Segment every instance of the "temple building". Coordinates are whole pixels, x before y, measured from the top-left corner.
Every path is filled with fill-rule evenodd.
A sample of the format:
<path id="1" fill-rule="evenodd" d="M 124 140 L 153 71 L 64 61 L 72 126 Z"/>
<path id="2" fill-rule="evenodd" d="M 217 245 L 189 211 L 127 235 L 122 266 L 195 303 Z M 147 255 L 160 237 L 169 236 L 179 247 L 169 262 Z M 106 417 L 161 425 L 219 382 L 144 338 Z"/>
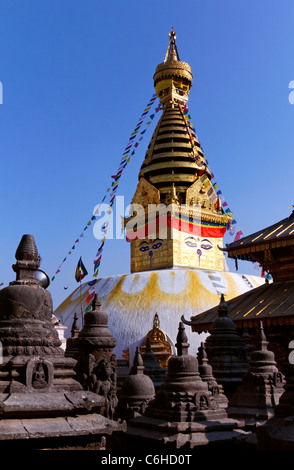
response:
<path id="1" fill-rule="evenodd" d="M 232 214 L 226 213 L 211 181 L 211 175 L 205 156 L 187 115 L 187 103 L 193 78 L 189 64 L 180 60 L 175 33 L 172 28 L 164 61 L 155 68 L 154 84 L 162 113 L 154 131 L 138 176 L 138 183 L 132 201 L 133 205 L 139 204 L 144 209 L 137 213 L 131 213 L 124 220 L 127 241 L 130 247 L 130 274 L 117 274 L 97 280 L 96 289 L 102 306 L 108 313 L 110 330 L 118 342 L 114 350 L 118 360 L 127 359 L 130 367 L 137 347 L 146 346 L 146 337 L 152 326 L 156 313 L 160 322 L 157 346 L 151 344 L 153 353 L 175 354 L 176 333 L 181 316 L 188 318 L 218 304 L 220 295 L 225 294 L 227 300 L 252 290 L 265 282 L 261 277 L 229 272 L 223 247 L 223 238 L 232 221 Z M 80 291 L 84 300 L 88 297 L 89 283 L 84 283 L 81 288 L 76 289 L 56 309 L 54 314 L 67 328 L 66 334 L 70 334 L 75 313 L 80 313 Z M 188 335 L 191 354 L 197 354 L 198 348 L 207 335 L 194 335 L 189 328 Z M 160 365 L 167 367 L 164 361 Z"/>

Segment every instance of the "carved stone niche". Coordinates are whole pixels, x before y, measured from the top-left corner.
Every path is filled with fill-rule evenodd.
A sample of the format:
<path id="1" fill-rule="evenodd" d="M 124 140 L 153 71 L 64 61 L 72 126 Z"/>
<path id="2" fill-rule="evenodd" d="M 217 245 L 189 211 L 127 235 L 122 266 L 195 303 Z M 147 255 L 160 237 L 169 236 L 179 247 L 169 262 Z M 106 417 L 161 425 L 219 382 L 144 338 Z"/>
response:
<path id="1" fill-rule="evenodd" d="M 54 369 L 53 364 L 49 361 L 41 357 L 37 356 L 29 360 L 26 365 L 26 384 L 28 392 L 47 392 L 51 390 L 52 386 L 54 373 Z"/>

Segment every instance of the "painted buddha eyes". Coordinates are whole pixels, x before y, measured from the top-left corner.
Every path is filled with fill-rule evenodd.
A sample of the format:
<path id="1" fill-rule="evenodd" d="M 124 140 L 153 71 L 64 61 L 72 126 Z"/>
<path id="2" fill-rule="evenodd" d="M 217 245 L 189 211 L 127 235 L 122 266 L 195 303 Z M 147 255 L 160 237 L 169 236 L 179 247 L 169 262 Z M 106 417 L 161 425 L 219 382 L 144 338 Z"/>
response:
<path id="1" fill-rule="evenodd" d="M 156 239 L 156 241 L 155 239 L 152 245 L 152 249 L 157 249 L 161 247 L 163 243 L 164 242 L 160 239 Z"/>
<path id="2" fill-rule="evenodd" d="M 163 244 L 163 240 L 159 239 L 155 239 L 152 243 L 151 245 L 151 249 L 149 243 L 146 241 L 142 241 L 140 245 L 139 244 L 139 249 L 141 252 L 145 252 L 151 250 L 149 249 L 155 250 L 160 248 Z"/>
<path id="3" fill-rule="evenodd" d="M 185 240 L 186 245 L 192 248 L 197 248 L 198 244 L 197 245 L 197 241 L 194 237 L 190 236 L 192 237 L 187 237 Z M 203 239 L 200 244 L 201 249 L 206 250 L 210 250 L 213 246 L 209 239 Z"/>
<path id="4" fill-rule="evenodd" d="M 149 249 L 149 244 L 146 242 L 142 242 L 139 247 L 139 250 L 142 252 L 148 251 Z"/>
<path id="5" fill-rule="evenodd" d="M 211 242 L 209 242 L 211 241 L 207 239 L 203 239 L 201 243 L 201 248 L 205 250 L 210 250 L 213 246 Z"/>
<path id="6" fill-rule="evenodd" d="M 196 248 L 197 246 L 197 242 L 195 238 L 193 237 L 189 237 L 185 239 L 185 241 L 186 245 L 192 248 Z"/>

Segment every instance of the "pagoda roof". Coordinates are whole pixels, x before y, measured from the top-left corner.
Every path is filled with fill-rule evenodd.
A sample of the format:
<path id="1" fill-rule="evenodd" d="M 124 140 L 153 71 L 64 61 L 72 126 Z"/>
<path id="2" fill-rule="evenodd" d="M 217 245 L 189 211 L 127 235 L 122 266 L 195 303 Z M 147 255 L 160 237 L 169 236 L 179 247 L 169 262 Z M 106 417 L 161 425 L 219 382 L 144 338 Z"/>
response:
<path id="1" fill-rule="evenodd" d="M 267 283 L 250 291 L 236 297 L 227 302 L 228 310 L 228 317 L 232 319 L 236 327 L 249 328 L 257 326 L 259 320 L 262 320 L 264 325 L 294 325 L 294 281 L 285 281 L 279 282 Z M 219 305 L 218 305 L 202 313 L 192 317 L 190 321 L 183 318 L 184 323 L 190 325 L 193 331 L 198 333 L 211 331 L 213 322 L 218 316 Z"/>
<path id="2" fill-rule="evenodd" d="M 270 245 L 271 249 L 276 247 L 285 246 L 285 241 L 289 240 L 290 244 L 294 244 L 294 210 L 290 216 L 283 219 L 270 226 L 249 235 L 241 238 L 237 241 L 225 245 L 227 246 L 223 250 L 227 252 L 229 257 L 232 257 L 256 251 L 257 247 L 260 252 L 264 248 L 260 245 Z"/>

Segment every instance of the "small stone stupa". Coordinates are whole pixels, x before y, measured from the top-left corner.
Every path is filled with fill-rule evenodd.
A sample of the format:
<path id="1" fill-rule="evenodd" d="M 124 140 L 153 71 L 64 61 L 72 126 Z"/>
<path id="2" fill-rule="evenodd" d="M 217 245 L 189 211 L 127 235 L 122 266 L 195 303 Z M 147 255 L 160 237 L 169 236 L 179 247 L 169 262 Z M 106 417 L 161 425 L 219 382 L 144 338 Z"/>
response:
<path id="1" fill-rule="evenodd" d="M 285 392 L 280 396 L 279 403 L 274 410 L 274 416 L 267 421 L 262 425 L 257 427 L 256 431 L 257 439 L 257 450 L 286 450 L 294 451 L 294 365 L 290 363 L 287 363 L 285 368 L 286 382 L 284 386 Z"/>
<path id="2" fill-rule="evenodd" d="M 248 372 L 244 376 L 242 385 L 236 391 L 230 400 L 227 411 L 229 416 L 240 419 L 245 419 L 247 423 L 255 425 L 258 422 L 265 421 L 274 416 L 274 408 L 278 405 L 280 397 L 283 393 L 285 380 L 283 375 L 276 366 L 275 358 L 273 352 L 267 349 L 268 344 L 264 333 L 262 321 L 259 324 L 258 335 L 256 345 L 256 349 L 251 353 Z"/>
<path id="3" fill-rule="evenodd" d="M 105 436 L 110 435 L 115 431 L 121 429 L 121 425 L 102 416 L 100 412 L 105 406 L 105 398 L 89 391 L 84 391 L 81 385 L 75 378 L 74 366 L 76 362 L 73 358 L 65 357 L 58 335 L 52 322 L 52 299 L 50 293 L 42 286 L 37 275 L 40 264 L 40 259 L 33 235 L 24 235 L 16 251 L 16 262 L 13 268 L 16 273 L 16 280 L 0 291 L 0 342 L 2 346 L 3 358 L 0 367 L 0 449 L 6 449 L 15 446 L 19 449 L 38 448 L 71 448 L 92 446 L 97 449 L 105 447 Z"/>
<path id="4" fill-rule="evenodd" d="M 167 373 L 167 367 L 160 367 L 159 363 L 155 355 L 152 350 L 151 345 L 149 338 L 146 339 L 145 351 L 142 355 L 143 363 L 145 369 L 144 373 L 149 376 L 152 380 L 156 391 L 162 384 L 165 381 Z"/>
<path id="5" fill-rule="evenodd" d="M 78 338 L 80 330 L 80 329 L 78 321 L 78 317 L 77 313 L 75 313 L 73 323 L 71 329 L 71 337 L 67 338 L 66 342 L 65 355 L 67 357 L 71 357 L 75 359 L 78 357 L 79 348 L 78 347 L 79 342 Z"/>
<path id="6" fill-rule="evenodd" d="M 137 348 L 132 367 L 129 374 L 124 381 L 120 390 L 118 406 L 116 412 L 119 418 L 127 420 L 142 415 L 150 401 L 155 397 L 155 387 L 150 377 L 144 374 L 144 366 L 142 357 L 138 347 Z"/>
<path id="7" fill-rule="evenodd" d="M 214 376 L 217 382 L 223 386 L 224 392 L 228 399 L 232 396 L 238 386 L 241 385 L 243 377 L 248 369 L 247 354 L 247 348 L 241 337 L 237 333 L 233 320 L 228 317 L 228 306 L 222 293 L 218 311 L 218 316 L 214 321 L 212 325 L 211 334 L 206 338 L 205 345 L 209 363 L 212 367 Z"/>
<path id="8" fill-rule="evenodd" d="M 156 394 L 155 400 L 151 401 L 143 416 L 134 419 L 129 421 L 126 435 L 129 445 L 143 448 L 152 443 L 152 448 L 158 450 L 174 450 L 182 447 L 189 449 L 210 443 L 223 445 L 242 432 L 238 427 L 243 426 L 240 422 L 228 418 L 225 409 L 219 407 L 208 388 L 207 383 L 201 380 L 198 369 L 198 362 L 196 357 L 188 354 L 189 345 L 182 321 L 179 326 L 176 345 L 177 355 L 171 357 L 168 362 L 168 374 L 167 379 Z"/>
<path id="9" fill-rule="evenodd" d="M 78 334 L 78 354 L 77 358 L 78 362 L 76 367 L 77 377 L 85 390 L 88 390 L 102 396 L 106 402 L 106 407 L 103 411 L 104 415 L 109 418 L 113 417 L 115 408 L 117 404 L 117 369 L 116 356 L 113 352 L 113 349 L 116 345 L 116 340 L 112 335 L 108 327 L 108 317 L 107 313 L 101 310 L 101 303 L 97 294 L 95 294 L 92 305 L 92 309 L 84 314 L 84 326 Z"/>
<path id="10" fill-rule="evenodd" d="M 222 407 L 226 408 L 228 404 L 228 400 L 224 393 L 222 385 L 218 384 L 213 374 L 212 367 L 208 362 L 206 350 L 204 341 L 203 341 L 198 349 L 198 355 L 197 355 L 199 366 L 199 371 L 201 379 L 208 384 L 208 388 L 218 405 Z"/>

